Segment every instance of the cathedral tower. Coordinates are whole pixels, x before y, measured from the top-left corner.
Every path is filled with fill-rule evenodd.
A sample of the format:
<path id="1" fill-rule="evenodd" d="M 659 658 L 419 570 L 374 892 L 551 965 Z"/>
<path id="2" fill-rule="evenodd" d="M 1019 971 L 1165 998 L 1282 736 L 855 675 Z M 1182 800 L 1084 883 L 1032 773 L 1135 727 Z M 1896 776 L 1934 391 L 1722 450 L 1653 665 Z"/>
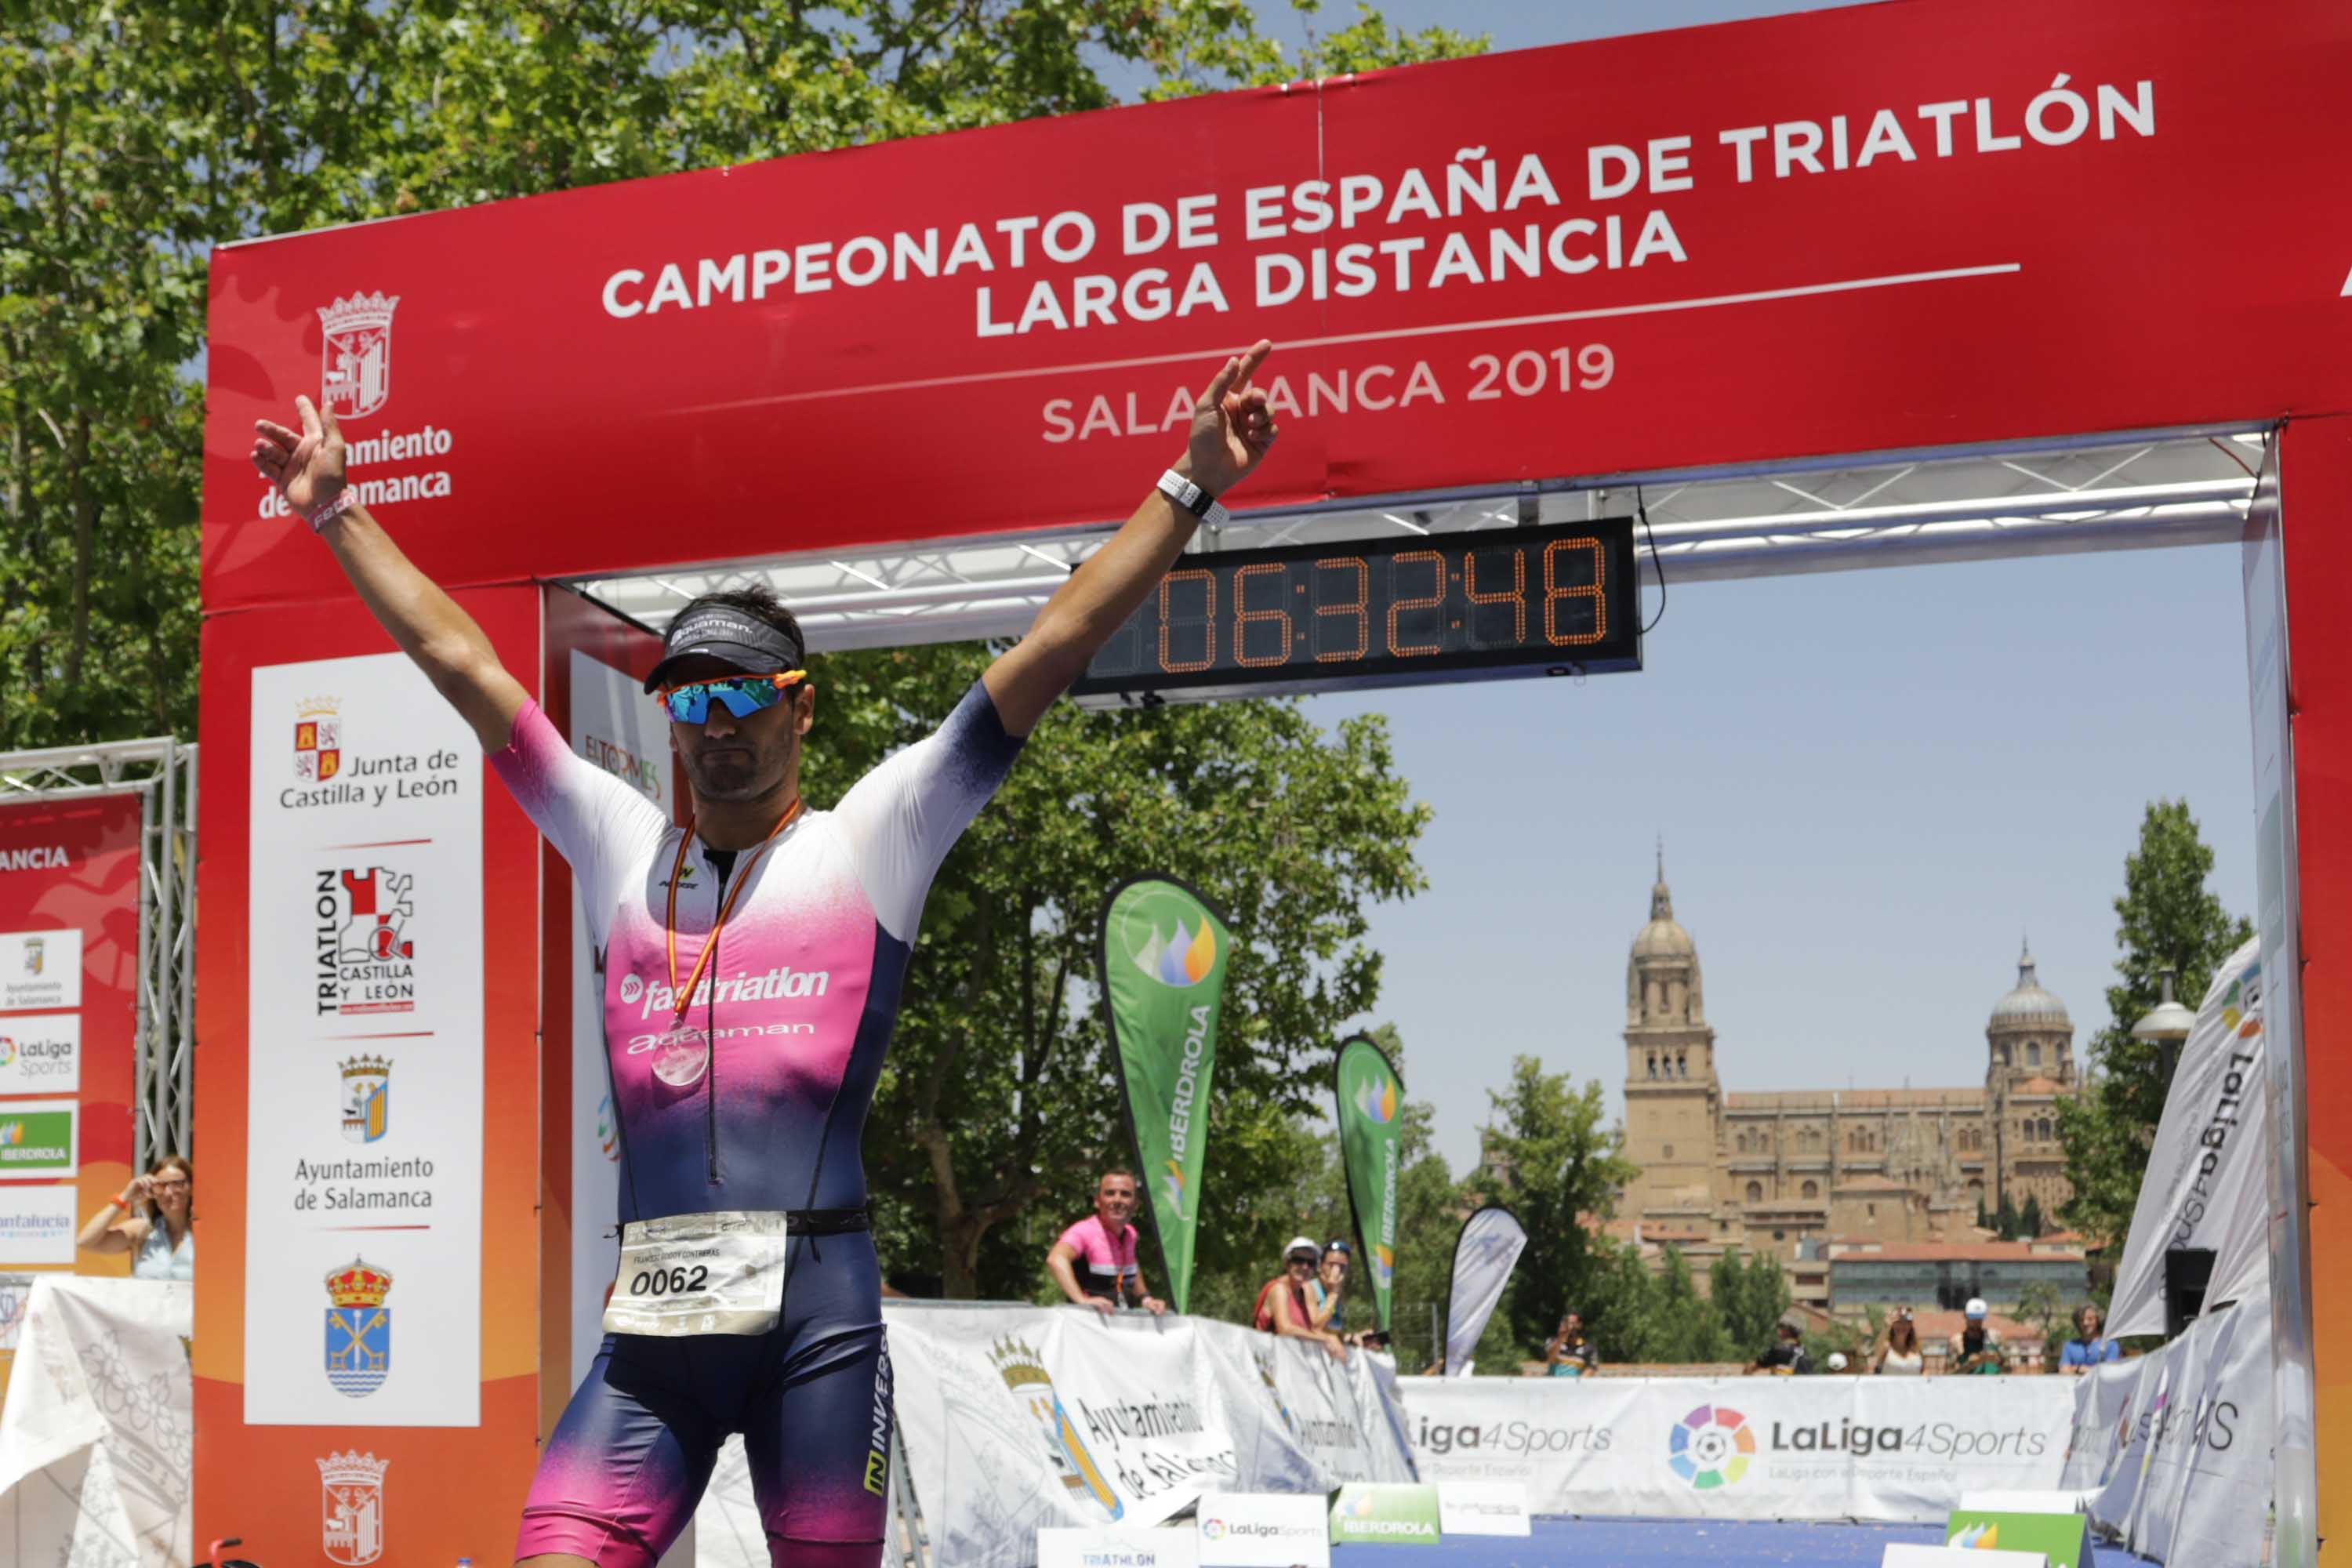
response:
<path id="1" fill-rule="evenodd" d="M 1649 920 L 1633 939 L 1627 972 L 1626 1156 L 1642 1169 L 1621 1212 L 1638 1219 L 1685 1215 L 1703 1223 L 1714 1207 L 1721 1092 L 1713 1060 L 1714 1033 L 1705 1021 L 1699 962 L 1690 934 L 1675 920 L 1661 848 Z"/>
<path id="2" fill-rule="evenodd" d="M 2078 1089 L 2077 1070 L 2071 1049 L 2074 1027 L 2063 1001 L 2040 984 L 2030 947 L 2021 947 L 2016 985 L 1994 1005 L 1987 1026 L 1987 1116 L 1993 1146 L 1988 1205 L 1997 1206 L 2004 1197 L 2021 1209 L 2028 1195 L 2036 1197 L 2046 1216 L 2071 1195 L 2062 1149 L 2056 1139 L 2057 1100 Z"/>

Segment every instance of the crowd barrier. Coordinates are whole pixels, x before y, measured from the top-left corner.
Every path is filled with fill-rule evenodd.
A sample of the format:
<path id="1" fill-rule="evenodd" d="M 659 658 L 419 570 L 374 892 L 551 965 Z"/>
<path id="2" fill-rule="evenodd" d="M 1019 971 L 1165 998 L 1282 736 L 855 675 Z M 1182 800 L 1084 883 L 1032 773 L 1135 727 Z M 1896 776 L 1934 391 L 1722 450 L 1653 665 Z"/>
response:
<path id="1" fill-rule="evenodd" d="M 1152 1525 L 1179 1512 L 1207 1490 L 1324 1492 L 1347 1480 L 1414 1479 L 1392 1368 L 1386 1357 L 1358 1351 L 1338 1363 L 1318 1346 L 1196 1318 L 1128 1314 L 1107 1320 L 1088 1309 L 889 1301 L 884 1308 L 907 1465 L 936 1561 L 963 1568 L 1022 1568 L 1034 1562 L 1039 1526 Z"/>
<path id="2" fill-rule="evenodd" d="M 17 1330 L 14 1363 L 0 1419 L 0 1557 L 25 1563 L 72 1563 L 78 1568 L 176 1568 L 191 1561 L 190 1479 L 193 1461 L 192 1381 L 186 1342 L 193 1322 L 193 1291 L 189 1284 L 47 1274 L 36 1278 Z"/>
<path id="3" fill-rule="evenodd" d="M 2274 1401 L 2270 1304 L 2266 1287 L 2232 1307 L 2198 1321 L 2179 1338 L 2150 1355 L 2105 1366 L 2078 1383 L 2073 1442 L 2061 1484 L 2092 1495 L 2089 1509 L 2095 1523 L 2144 1556 L 2189 1568 L 2254 1568 L 2270 1561 Z"/>
<path id="4" fill-rule="evenodd" d="M 1421 1479 L 1511 1481 L 1526 1485 L 1530 1510 L 1540 1514 L 1941 1523 L 1966 1491 L 2050 1489 L 2060 1483 L 2074 1408 L 2074 1383 L 2053 1377 L 1887 1378 L 1826 1375 L 1715 1379 L 1406 1378 L 1398 1383 Z"/>

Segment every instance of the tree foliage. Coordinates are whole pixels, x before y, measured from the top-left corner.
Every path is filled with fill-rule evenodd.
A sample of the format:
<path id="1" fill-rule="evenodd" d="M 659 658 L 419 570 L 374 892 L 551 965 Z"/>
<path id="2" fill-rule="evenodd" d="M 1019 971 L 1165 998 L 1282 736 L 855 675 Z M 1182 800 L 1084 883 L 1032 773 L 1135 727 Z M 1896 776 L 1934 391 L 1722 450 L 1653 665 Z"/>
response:
<path id="1" fill-rule="evenodd" d="M 2184 800 L 2157 800 L 2147 806 L 2137 846 L 2126 860 L 2124 892 L 2117 897 L 2117 983 L 2106 988 L 2111 1020 L 2091 1045 L 2094 1075 L 2082 1096 L 2060 1103 L 2059 1129 L 2074 1193 L 2059 1217 L 2105 1248 L 2111 1260 L 2120 1256 L 2145 1169 L 2148 1137 L 2159 1120 L 2170 1080 L 2156 1046 L 2132 1038 L 2130 1029 L 2161 1000 L 2161 972 L 2168 966 L 2176 971 L 2175 994 L 2193 1009 L 2223 961 L 2252 934 L 2250 921 L 2231 914 L 2207 887 L 2214 858 Z"/>
<path id="2" fill-rule="evenodd" d="M 1561 1312 L 1573 1307 L 1597 1323 L 1585 1299 L 1599 1280 L 1595 1254 L 1601 1244 L 1588 1226 L 1612 1213 L 1615 1193 L 1638 1176 L 1638 1169 L 1622 1155 L 1622 1131 L 1604 1126 L 1602 1091 L 1597 1079 L 1575 1089 L 1567 1074 L 1547 1074 L 1537 1058 L 1517 1057 L 1507 1089 L 1488 1094 L 1496 1121 L 1486 1138 L 1490 1166 L 1508 1173 L 1496 1195 L 1510 1204 L 1529 1237 L 1498 1317 L 1507 1315 L 1514 1342 L 1531 1357 L 1556 1328 Z"/>
<path id="3" fill-rule="evenodd" d="M 1709 1297 L 1727 1337 L 1733 1356 L 1752 1362 L 1771 1346 L 1778 1323 L 1792 1304 L 1791 1288 L 1777 1257 L 1767 1252 L 1748 1258 L 1735 1247 L 1721 1255 L 1710 1270 Z"/>
<path id="4" fill-rule="evenodd" d="M 1474 52 L 1485 42 L 1440 29 L 1407 35 L 1369 12 L 1294 59 L 1257 32 L 1245 0 L 566 0 L 562 5 L 472 0 L 20 0 L 0 10 L 0 748 L 196 731 L 198 514 L 206 260 L 213 243 L 1110 105 L 1105 71 L 1142 72 L 1156 97 Z"/>

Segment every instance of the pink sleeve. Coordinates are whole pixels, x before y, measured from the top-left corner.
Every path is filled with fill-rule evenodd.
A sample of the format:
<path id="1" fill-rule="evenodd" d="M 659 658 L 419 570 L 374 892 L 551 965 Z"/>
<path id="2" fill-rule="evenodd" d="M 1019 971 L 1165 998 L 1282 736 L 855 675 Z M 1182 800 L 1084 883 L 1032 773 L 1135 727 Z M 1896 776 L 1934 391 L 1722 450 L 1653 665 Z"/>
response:
<path id="1" fill-rule="evenodd" d="M 616 879 L 649 842 L 657 844 L 669 826 L 660 808 L 637 791 L 572 751 L 536 701 L 528 701 L 515 721 L 508 747 L 489 757 L 494 770 L 537 827 L 570 864 L 594 942 L 602 947 L 620 893 Z"/>
<path id="2" fill-rule="evenodd" d="M 1093 1237 L 1088 1235 L 1089 1219 L 1083 1218 L 1070 1226 L 1059 1236 L 1056 1245 L 1069 1247 L 1080 1258 L 1091 1261 L 1093 1257 L 1090 1246 Z"/>

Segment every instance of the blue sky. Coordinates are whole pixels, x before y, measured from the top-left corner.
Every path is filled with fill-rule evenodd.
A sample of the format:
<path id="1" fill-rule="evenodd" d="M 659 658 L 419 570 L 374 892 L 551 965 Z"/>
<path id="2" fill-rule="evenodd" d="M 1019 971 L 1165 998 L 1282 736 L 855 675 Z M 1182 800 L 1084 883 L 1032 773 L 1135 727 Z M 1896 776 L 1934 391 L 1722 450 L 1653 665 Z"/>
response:
<path id="1" fill-rule="evenodd" d="M 1688 585 L 1675 591 L 1640 675 L 1466 686 L 1315 699 L 1318 718 L 1375 710 L 1391 715 L 1402 772 L 1437 816 L 1420 850 L 1430 890 L 1373 914 L 1373 939 L 1388 957 L 1381 1017 L 1402 1029 L 1410 1092 L 1434 1105 L 1440 1148 L 1458 1173 L 1474 1160 L 1487 1098 L 1519 1053 L 1606 1085 L 1618 1109 L 1625 951 L 1646 914 L 1654 840 L 1662 833 L 1677 914 L 1697 942 L 1722 1077 L 1733 1090 L 1980 1083 L 1986 1013 L 2012 983 L 2021 932 L 2085 1038 L 2105 1020 L 2123 863 L 2149 798 L 2185 795 L 2218 854 L 2214 887 L 2236 911 L 2252 909 L 2252 789 L 2242 619 L 2233 549 L 2203 547 Z M 1537 4 L 1486 0 L 1391 0 L 1383 13 L 1403 26 L 1445 24 L 1513 47 L 1811 8 L 1712 0 Z M 1262 26 L 1295 44 L 1301 28 L 1286 5 L 1260 4 Z M 1318 25 L 1344 24 L 1353 9 L 1333 5 Z"/>

